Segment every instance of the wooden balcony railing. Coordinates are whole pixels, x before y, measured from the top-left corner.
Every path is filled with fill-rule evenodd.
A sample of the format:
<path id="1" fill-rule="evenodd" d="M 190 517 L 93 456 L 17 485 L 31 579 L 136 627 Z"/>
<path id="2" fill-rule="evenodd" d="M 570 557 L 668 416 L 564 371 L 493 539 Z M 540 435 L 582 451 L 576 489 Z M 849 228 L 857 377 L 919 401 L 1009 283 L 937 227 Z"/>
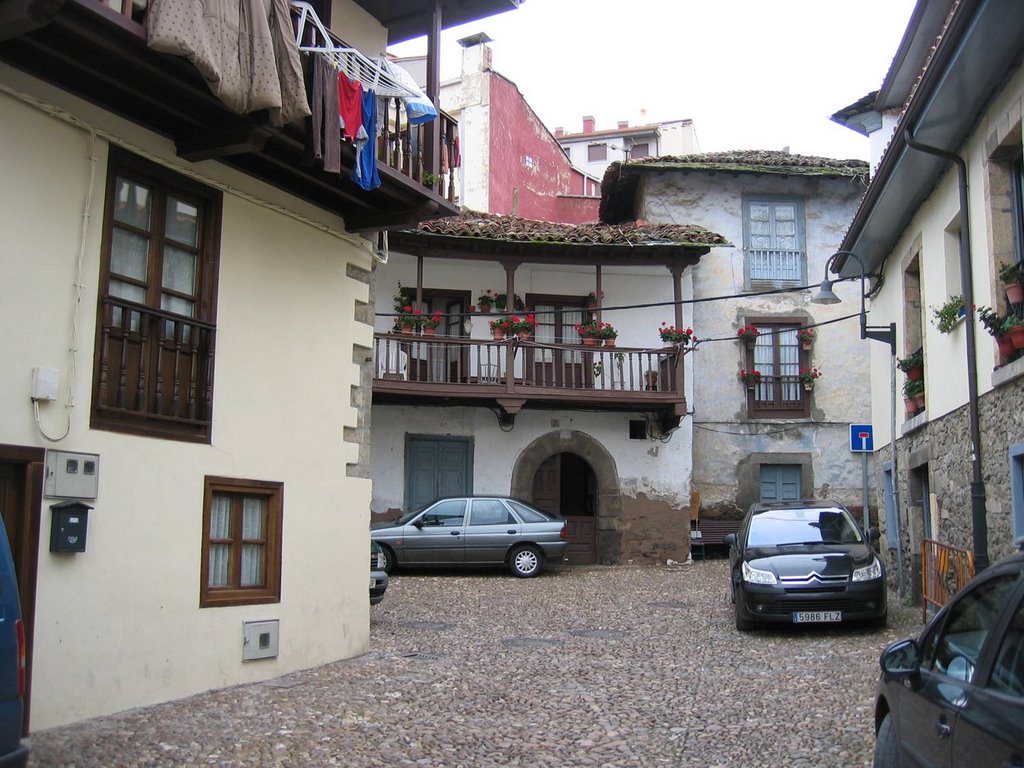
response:
<path id="1" fill-rule="evenodd" d="M 108 297 L 103 303 L 94 404 L 94 413 L 101 423 L 136 427 L 138 431 L 163 431 L 192 433 L 197 439 L 209 428 L 212 403 L 212 381 L 215 329 L 211 324 L 161 311 L 128 301 Z"/>
<path id="2" fill-rule="evenodd" d="M 803 275 L 804 255 L 802 251 L 786 250 L 776 250 L 746 249 L 749 268 L 749 278 L 753 281 L 803 281 Z"/>
<path id="3" fill-rule="evenodd" d="M 374 390 L 394 394 L 478 398 L 482 397 L 585 401 L 613 407 L 616 401 L 676 403 L 683 400 L 680 354 L 675 348 L 651 349 L 592 347 L 538 343 L 518 340 L 493 341 L 455 337 L 385 334 L 374 334 Z"/>

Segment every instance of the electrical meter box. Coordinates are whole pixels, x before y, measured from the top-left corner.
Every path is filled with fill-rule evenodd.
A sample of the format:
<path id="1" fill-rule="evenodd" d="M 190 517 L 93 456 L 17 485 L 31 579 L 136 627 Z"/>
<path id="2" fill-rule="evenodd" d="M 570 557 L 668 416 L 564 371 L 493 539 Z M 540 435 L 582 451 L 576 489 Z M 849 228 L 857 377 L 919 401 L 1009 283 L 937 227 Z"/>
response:
<path id="1" fill-rule="evenodd" d="M 88 512 L 92 508 L 84 503 L 76 501 L 64 501 L 51 506 L 51 519 L 50 552 L 85 552 Z"/>
<path id="2" fill-rule="evenodd" d="M 96 499 L 98 495 L 98 483 L 99 455 L 62 451 L 47 451 L 45 459 L 46 470 L 44 492 L 47 497 L 65 498 Z"/>

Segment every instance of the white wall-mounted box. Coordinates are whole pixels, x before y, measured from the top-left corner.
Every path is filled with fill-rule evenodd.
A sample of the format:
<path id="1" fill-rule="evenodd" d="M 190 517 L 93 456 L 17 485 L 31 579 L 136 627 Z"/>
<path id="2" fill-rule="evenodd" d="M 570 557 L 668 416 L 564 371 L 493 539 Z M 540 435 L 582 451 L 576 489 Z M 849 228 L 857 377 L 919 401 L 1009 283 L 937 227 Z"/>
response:
<path id="1" fill-rule="evenodd" d="M 98 494 L 99 454 L 93 454 L 63 451 L 48 451 L 45 458 L 45 470 L 44 495 L 48 497 L 86 499 L 96 499 Z"/>
<path id="2" fill-rule="evenodd" d="M 243 661 L 278 657 L 279 620 L 274 620 L 252 621 L 243 622 Z"/>

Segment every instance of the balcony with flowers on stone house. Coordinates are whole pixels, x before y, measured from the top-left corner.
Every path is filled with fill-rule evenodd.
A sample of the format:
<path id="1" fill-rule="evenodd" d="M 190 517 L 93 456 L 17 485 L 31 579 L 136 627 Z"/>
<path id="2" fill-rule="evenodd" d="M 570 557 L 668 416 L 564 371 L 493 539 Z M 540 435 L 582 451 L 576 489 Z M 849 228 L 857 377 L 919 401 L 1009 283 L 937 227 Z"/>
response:
<path id="1" fill-rule="evenodd" d="M 391 233 L 390 263 L 375 270 L 377 323 L 372 349 L 374 405 L 455 405 L 492 408 L 502 419 L 512 418 L 523 409 L 563 408 L 650 413 L 667 431 L 686 414 L 685 370 L 697 339 L 683 321 L 682 274 L 713 247 L 727 244 L 721 236 L 693 225 L 599 224 L 559 224 L 467 211 L 458 216 L 424 222 L 416 228 Z M 670 286 L 657 306 L 623 306 L 652 285 Z M 414 282 L 399 281 L 391 300 L 387 297 L 398 274 L 415 275 Z M 504 285 L 481 286 L 504 274 Z"/>

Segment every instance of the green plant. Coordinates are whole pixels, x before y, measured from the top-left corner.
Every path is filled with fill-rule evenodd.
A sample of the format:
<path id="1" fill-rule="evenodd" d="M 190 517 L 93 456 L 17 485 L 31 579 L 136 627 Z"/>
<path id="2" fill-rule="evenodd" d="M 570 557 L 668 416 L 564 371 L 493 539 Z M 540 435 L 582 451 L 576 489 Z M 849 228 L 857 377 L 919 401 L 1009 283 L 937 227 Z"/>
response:
<path id="1" fill-rule="evenodd" d="M 399 280 L 397 284 L 397 290 L 393 297 L 393 307 L 396 312 L 401 312 L 405 306 L 411 303 L 414 298 L 414 290 L 410 288 L 403 288 Z"/>
<path id="2" fill-rule="evenodd" d="M 515 326 L 518 322 L 518 318 L 515 322 L 511 316 L 502 316 L 488 322 L 491 332 L 501 331 L 504 335 L 510 335 L 515 332 Z"/>
<path id="3" fill-rule="evenodd" d="M 685 346 L 691 342 L 696 343 L 697 340 L 691 327 L 684 329 L 669 325 L 663 321 L 658 331 L 662 341 L 681 344 Z"/>
<path id="4" fill-rule="evenodd" d="M 923 351 L 919 350 L 906 357 L 897 359 L 897 368 L 906 373 L 914 369 L 921 368 L 923 367 Z"/>
<path id="5" fill-rule="evenodd" d="M 600 322 L 598 326 L 599 330 L 599 337 L 603 339 L 613 339 L 617 338 L 618 334 L 617 330 L 609 323 Z"/>
<path id="6" fill-rule="evenodd" d="M 933 321 L 937 328 L 942 333 L 949 333 L 966 310 L 966 305 L 964 297 L 958 294 L 949 297 L 946 302 L 939 306 L 932 309 Z"/>
<path id="7" fill-rule="evenodd" d="M 813 383 L 818 378 L 822 376 L 821 370 L 817 368 L 804 368 L 799 371 L 799 376 L 802 382 L 807 383 Z"/>
<path id="8" fill-rule="evenodd" d="M 745 369 L 740 370 L 739 377 L 747 386 L 752 386 L 760 383 L 762 376 L 761 372 L 753 369 L 749 370 Z"/>
<path id="9" fill-rule="evenodd" d="M 442 180 L 442 176 L 436 175 L 428 171 L 424 171 L 423 176 L 423 183 L 427 186 L 433 187 Z"/>
<path id="10" fill-rule="evenodd" d="M 801 344 L 808 344 L 814 341 L 815 336 L 815 332 L 813 328 L 808 327 L 802 329 L 797 332 L 797 338 Z"/>
<path id="11" fill-rule="evenodd" d="M 441 324 L 442 316 L 441 312 L 436 312 L 431 316 L 422 318 L 422 327 L 427 328 L 437 328 Z"/>
<path id="12" fill-rule="evenodd" d="M 410 326 L 415 329 L 422 328 L 425 320 L 421 309 L 413 307 L 407 304 L 401 307 L 399 317 L 396 324 L 402 326 Z"/>
<path id="13" fill-rule="evenodd" d="M 495 295 L 491 289 L 484 289 L 486 290 L 477 297 L 477 304 L 482 305 L 495 305 Z"/>
<path id="14" fill-rule="evenodd" d="M 999 314 L 993 309 L 986 306 L 978 307 L 978 315 L 981 322 L 987 332 L 993 337 L 997 338 L 1005 334 L 1008 329 L 1004 329 L 1007 317 Z"/>
<path id="15" fill-rule="evenodd" d="M 600 329 L 599 322 L 595 319 L 593 319 L 577 325 L 575 327 L 578 334 L 581 338 L 600 338 Z"/>
<path id="16" fill-rule="evenodd" d="M 516 315 L 512 315 L 510 318 L 513 324 L 513 332 L 518 333 L 533 333 L 536 324 L 535 317 L 532 313 L 524 317 L 520 317 Z"/>
<path id="17" fill-rule="evenodd" d="M 507 305 L 507 294 L 503 293 L 498 293 L 494 295 L 494 305 L 500 309 L 510 309 Z M 514 294 L 513 301 L 514 306 L 510 308 L 516 310 L 521 310 L 525 309 L 525 304 L 522 299 L 518 294 Z"/>
<path id="18" fill-rule="evenodd" d="M 1005 284 L 1020 283 L 1024 283 L 1024 269 L 1020 263 L 1014 263 L 1012 264 L 1001 264 L 999 271 L 999 279 Z"/>
<path id="19" fill-rule="evenodd" d="M 908 379 L 903 386 L 903 394 L 906 399 L 913 399 L 918 395 L 923 394 L 925 389 L 923 379 Z"/>

